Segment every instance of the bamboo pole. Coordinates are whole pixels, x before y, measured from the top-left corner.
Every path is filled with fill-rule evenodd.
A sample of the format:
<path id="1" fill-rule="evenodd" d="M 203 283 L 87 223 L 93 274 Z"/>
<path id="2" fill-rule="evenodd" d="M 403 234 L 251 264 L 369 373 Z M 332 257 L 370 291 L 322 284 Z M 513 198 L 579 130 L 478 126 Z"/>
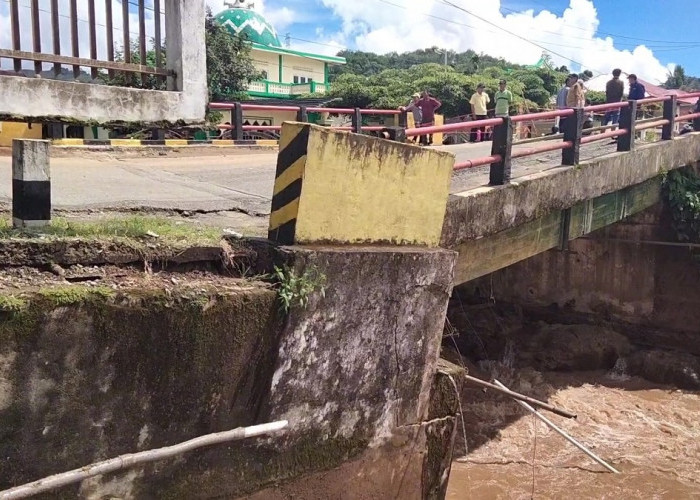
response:
<path id="1" fill-rule="evenodd" d="M 517 400 L 516 402 L 524 408 L 535 415 L 538 418 L 576 447 L 612 473 L 619 474 L 620 472 L 618 471 L 585 447 L 548 419 L 541 414 L 531 406 L 523 401 Z M 502 384 L 497 380 L 494 380 L 494 383 L 504 390 L 507 390 L 506 386 Z"/>
<path id="2" fill-rule="evenodd" d="M 482 387 L 494 390 L 520 401 L 526 402 L 566 418 L 576 419 L 577 415 L 569 412 L 565 410 L 559 409 L 549 404 L 510 390 L 504 387 L 501 387 L 471 376 L 465 375 L 466 380 Z"/>
<path id="3" fill-rule="evenodd" d="M 170 458 L 202 447 L 274 433 L 284 430 L 288 425 L 288 421 L 280 421 L 250 427 L 240 428 L 228 431 L 206 435 L 175 445 L 147 451 L 124 455 L 67 472 L 50 476 L 40 480 L 6 490 L 0 492 L 0 500 L 10 500 L 26 498 L 87 479 L 87 478 L 113 472 L 141 464 Z"/>

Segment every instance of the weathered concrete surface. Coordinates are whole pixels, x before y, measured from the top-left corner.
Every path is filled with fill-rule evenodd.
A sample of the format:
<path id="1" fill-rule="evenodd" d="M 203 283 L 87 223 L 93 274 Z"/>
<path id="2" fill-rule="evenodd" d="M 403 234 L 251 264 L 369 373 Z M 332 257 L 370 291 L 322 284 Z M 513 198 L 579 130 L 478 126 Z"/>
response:
<path id="1" fill-rule="evenodd" d="M 464 242 L 452 248 L 460 253 L 455 271 L 455 283 L 461 284 L 504 268 L 585 235 L 647 209 L 657 203 L 661 196 L 661 176 L 612 193 L 578 203 L 566 211 L 555 210 L 539 218 L 513 227 L 493 235 Z"/>
<path id="2" fill-rule="evenodd" d="M 348 444 L 346 451 L 330 448 L 332 454 L 326 465 L 339 466 L 347 458 L 357 457 L 361 465 L 355 474 L 338 477 L 337 489 L 346 493 L 339 498 L 421 498 L 423 461 L 428 449 L 425 427 L 430 417 L 430 396 L 437 365 L 447 304 L 452 289 L 454 253 L 441 250 L 416 250 L 397 248 L 342 248 L 294 248 L 290 263 L 300 276 L 306 270 L 328 276 L 324 298 L 319 292 L 312 295 L 307 309 L 293 310 L 282 332 L 277 364 L 271 387 L 269 420 L 288 419 L 291 426 L 283 447 L 296 447 L 300 441 L 312 439 L 321 451 L 327 443 L 340 440 Z M 302 498 L 328 498 L 322 489 Z M 376 483 L 358 480 L 358 475 L 378 478 Z M 443 428 L 443 435 L 450 439 L 451 433 Z M 269 499 L 281 493 L 273 490 Z"/>
<path id="3" fill-rule="evenodd" d="M 437 151 L 308 124 L 287 122 L 283 124 L 270 220 L 270 239 L 282 244 L 384 244 L 438 246 L 454 163 L 454 155 Z"/>
<path id="4" fill-rule="evenodd" d="M 662 204 L 658 204 L 645 212 L 592 234 L 589 239 L 571 241 L 569 251 L 563 252 L 553 250 L 523 261 L 484 278 L 498 299 L 516 302 L 531 306 L 558 306 L 562 311 L 592 314 L 646 328 L 654 328 L 696 335 L 700 330 L 700 293 L 697 285 L 700 281 L 700 267 L 696 258 L 688 248 L 639 243 L 634 241 L 674 242 L 675 238 Z M 666 343 L 672 342 L 672 336 L 665 335 Z M 486 283 L 476 279 L 474 286 Z"/>
<path id="5" fill-rule="evenodd" d="M 168 92 L 125 88 L 44 79 L 9 76 L 0 76 L 0 117 L 26 121 L 33 120 L 64 119 L 102 123 L 147 122 L 179 122 L 198 123 L 204 121 L 208 96 L 206 77 L 206 55 L 204 26 L 205 12 L 205 0 L 165 0 L 167 43 L 168 47 L 167 68 L 174 71 L 175 76 L 168 78 Z"/>
<path id="6" fill-rule="evenodd" d="M 501 187 L 483 187 L 450 196 L 441 242 L 441 247 L 452 248 L 463 242 L 488 236 L 544 216 L 553 211 L 567 209 L 580 202 L 614 192 L 648 180 L 663 172 L 695 163 L 700 160 L 700 133 L 685 135 L 670 141 L 645 145 L 630 153 L 615 153 L 571 167 L 561 167 L 519 178 L 517 182 Z"/>
<path id="7" fill-rule="evenodd" d="M 125 453 L 170 445 L 205 434 L 258 423 L 273 371 L 280 321 L 275 290 L 241 285 L 232 279 L 230 286 L 206 290 L 182 288 L 178 293 L 167 293 L 144 286 L 121 291 L 66 286 L 8 298 L 0 296 L 0 490 Z M 248 447 L 216 447 L 173 460 L 96 478 L 51 494 L 48 498 L 211 498 L 226 476 L 230 489 L 253 487 L 263 481 L 262 469 L 274 481 L 276 471 L 265 450 L 258 450 L 253 442 Z M 236 467 L 248 482 L 227 471 Z"/>

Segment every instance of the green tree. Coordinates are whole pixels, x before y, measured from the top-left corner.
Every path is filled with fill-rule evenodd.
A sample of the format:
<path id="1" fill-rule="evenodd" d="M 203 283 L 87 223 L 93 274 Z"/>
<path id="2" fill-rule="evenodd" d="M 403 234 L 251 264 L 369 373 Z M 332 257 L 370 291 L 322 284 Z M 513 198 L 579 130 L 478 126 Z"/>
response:
<path id="1" fill-rule="evenodd" d="M 673 71 L 668 73 L 666 83 L 665 81 L 664 87 L 668 89 L 681 89 L 686 85 L 687 81 L 685 70 L 682 66 L 676 65 Z"/>

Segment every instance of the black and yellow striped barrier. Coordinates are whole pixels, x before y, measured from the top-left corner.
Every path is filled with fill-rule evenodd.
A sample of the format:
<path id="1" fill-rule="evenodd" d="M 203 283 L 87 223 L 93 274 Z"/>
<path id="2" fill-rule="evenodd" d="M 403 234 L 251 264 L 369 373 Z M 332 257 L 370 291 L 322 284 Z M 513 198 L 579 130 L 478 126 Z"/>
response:
<path id="1" fill-rule="evenodd" d="M 268 238 L 282 245 L 305 244 L 395 244 L 437 247 L 440 240 L 455 156 L 447 153 L 303 123 L 286 123 L 282 126 Z"/>
<path id="2" fill-rule="evenodd" d="M 203 146 L 218 146 L 222 147 L 227 146 L 252 147 L 276 147 L 279 141 L 273 140 L 197 140 L 176 139 L 154 140 L 122 139 L 97 140 L 87 139 L 57 139 L 52 142 L 52 146 L 71 147 L 142 147 L 159 146 L 164 147 Z"/>

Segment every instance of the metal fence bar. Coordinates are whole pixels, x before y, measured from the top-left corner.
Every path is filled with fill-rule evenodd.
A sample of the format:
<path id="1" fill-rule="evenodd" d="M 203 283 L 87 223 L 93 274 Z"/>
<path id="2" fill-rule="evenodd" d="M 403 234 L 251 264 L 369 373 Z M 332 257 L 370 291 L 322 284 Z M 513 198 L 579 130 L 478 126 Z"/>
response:
<path id="1" fill-rule="evenodd" d="M 40 23 L 39 0 L 31 0 L 32 35 L 33 45 L 33 52 L 41 52 L 41 34 Z M 41 75 L 43 68 L 41 61 L 35 61 L 34 68 L 36 74 Z"/>
<path id="2" fill-rule="evenodd" d="M 154 42 L 155 60 L 155 64 L 157 68 L 163 68 L 162 49 L 162 43 L 161 20 L 161 7 L 160 0 L 154 0 L 153 7 L 154 5 L 154 20 L 155 24 L 154 29 Z"/>
<path id="3" fill-rule="evenodd" d="M 58 0 L 51 0 L 51 16 L 52 34 L 53 54 L 57 55 L 61 55 L 60 32 L 60 22 Z M 62 68 L 60 63 L 54 63 L 53 69 L 55 76 L 60 75 Z"/>
<path id="4" fill-rule="evenodd" d="M 147 65 L 146 38 L 146 31 L 145 8 L 145 0 L 138 0 L 139 33 L 139 63 L 142 65 Z M 143 85 L 146 80 L 146 75 L 141 74 L 141 81 Z"/>
<path id="5" fill-rule="evenodd" d="M 72 54 L 74 58 L 79 58 L 79 42 L 78 25 L 77 4 L 77 0 L 70 0 L 70 16 L 71 34 L 71 38 Z M 74 78 L 78 78 L 80 74 L 80 65 L 74 65 L 73 68 Z"/>
<path id="6" fill-rule="evenodd" d="M 90 54 L 90 58 L 94 60 L 98 60 L 97 51 L 96 19 L 95 6 L 95 0 L 88 0 L 88 16 L 89 32 Z M 91 75 L 92 79 L 96 79 L 98 76 L 98 68 L 91 68 Z"/>
<path id="7" fill-rule="evenodd" d="M 131 56 L 129 18 L 129 5 L 128 1 L 124 0 L 122 1 L 123 35 L 123 55 L 125 63 L 132 63 Z M 126 74 L 125 75 L 128 79 L 130 75 Z"/>
<path id="8" fill-rule="evenodd" d="M 21 50 L 20 26 L 19 19 L 19 0 L 10 0 L 10 15 L 11 21 L 12 43 L 13 50 Z M 14 68 L 15 72 L 20 72 L 22 68 L 22 63 L 21 59 L 15 58 L 14 61 Z"/>
<path id="9" fill-rule="evenodd" d="M 114 60 L 114 40 L 113 17 L 113 4 L 112 0 L 105 0 L 106 26 L 106 31 L 107 57 L 108 61 L 113 62 Z M 109 78 L 114 78 L 115 72 L 111 68 L 108 72 Z"/>
<path id="10" fill-rule="evenodd" d="M 5 49 L 0 49 L 0 57 L 12 58 L 17 57 L 23 60 L 47 62 L 48 63 L 58 62 L 63 64 L 74 65 L 82 67 L 110 69 L 130 73 L 147 74 L 163 76 L 169 76 L 170 72 L 168 70 L 145 66 L 138 64 L 130 64 L 119 62 L 109 62 L 97 60 L 78 58 L 67 56 L 58 56 L 46 54 L 39 54 L 32 52 L 16 51 Z"/>

